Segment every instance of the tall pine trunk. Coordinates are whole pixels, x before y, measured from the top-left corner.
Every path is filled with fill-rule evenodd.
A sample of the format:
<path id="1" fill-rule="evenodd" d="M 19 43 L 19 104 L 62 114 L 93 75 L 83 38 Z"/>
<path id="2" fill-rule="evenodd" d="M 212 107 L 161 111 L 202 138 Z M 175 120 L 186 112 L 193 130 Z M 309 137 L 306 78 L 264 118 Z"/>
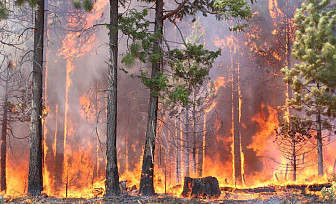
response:
<path id="1" fill-rule="evenodd" d="M 317 134 L 316 138 L 317 142 L 317 146 L 318 162 L 318 174 L 319 176 L 323 176 L 324 172 L 323 171 L 323 149 L 322 132 L 322 124 L 321 113 L 319 109 L 317 112 L 316 118 L 317 126 Z M 320 89 L 320 84 L 321 83 L 317 82 L 317 88 Z"/>
<path id="2" fill-rule="evenodd" d="M 6 180 L 6 159 L 7 159 L 6 155 L 7 151 L 6 152 L 7 142 L 7 128 L 8 116 L 7 118 L 8 110 L 8 105 L 7 107 L 8 99 L 9 71 L 10 66 L 11 68 L 10 61 L 6 71 L 6 76 L 5 95 L 3 107 L 3 112 L 2 127 L 1 146 L 1 191 L 5 191 L 5 193 L 7 189 Z"/>
<path id="3" fill-rule="evenodd" d="M 55 171 L 54 176 L 57 178 L 62 178 L 65 176 L 63 176 L 65 172 L 64 166 L 65 168 L 64 162 L 65 164 L 64 157 L 64 118 L 59 115 L 64 115 L 65 108 L 65 104 L 60 102 L 60 100 L 57 100 L 57 105 L 58 112 L 56 116 L 56 136 L 55 140 L 56 144 L 55 149 L 55 157 L 54 162 L 55 160 L 54 167 Z M 60 191 L 64 189 L 63 185 L 66 181 L 63 179 L 57 179 L 54 181 L 54 185 L 53 187 L 55 191 Z M 65 90 L 65 86 L 62 86 L 61 90 Z M 65 99 L 65 92 L 63 92 L 63 96 Z"/>
<path id="4" fill-rule="evenodd" d="M 321 115 L 319 112 L 317 115 L 317 145 L 318 163 L 318 174 L 319 176 L 323 176 L 324 172 L 323 171 L 323 150 L 322 133 L 322 126 Z"/>
<path id="5" fill-rule="evenodd" d="M 110 55 L 110 59 L 108 73 L 108 90 L 107 123 L 107 148 L 106 152 L 107 156 L 106 179 L 106 196 L 109 197 L 113 195 L 117 195 L 120 193 L 119 180 L 118 168 L 117 161 L 116 138 L 117 126 L 117 66 L 118 44 L 118 32 L 117 28 L 118 24 L 118 0 L 110 0 L 110 34 L 109 39 Z"/>
<path id="6" fill-rule="evenodd" d="M 146 135 L 146 139 L 144 153 L 143 158 L 141 175 L 140 184 L 140 193 L 144 195 L 152 195 L 155 193 L 154 190 L 153 180 L 154 174 L 154 156 L 155 148 L 156 130 L 157 122 L 158 100 L 158 90 L 155 88 L 150 88 L 150 97 L 148 113 L 148 117 Z M 161 53 L 161 49 L 163 29 L 163 4 L 164 6 L 163 0 L 156 0 L 155 19 L 155 24 L 154 31 L 157 35 L 155 44 L 153 49 L 155 53 Z M 161 65 L 161 61 L 152 64 L 152 69 L 151 78 L 156 78 L 161 70 Z"/>
<path id="7" fill-rule="evenodd" d="M 185 136 L 185 144 L 184 149 L 185 155 L 185 176 L 188 177 L 190 176 L 190 168 L 189 151 L 189 130 L 189 107 L 186 108 L 185 123 L 185 131 L 186 129 Z"/>
<path id="8" fill-rule="evenodd" d="M 181 146 L 180 129 L 180 121 L 177 119 L 176 118 L 177 122 L 175 122 L 176 132 L 176 138 L 177 143 L 176 148 L 176 182 L 178 185 L 181 181 L 181 148 L 180 150 Z"/>
<path id="9" fill-rule="evenodd" d="M 36 7 L 35 14 L 34 44 L 33 70 L 32 79 L 32 101 L 31 124 L 31 139 L 29 168 L 28 183 L 28 195 L 32 196 L 36 196 L 40 195 L 43 188 L 43 182 L 42 165 L 43 161 L 42 142 L 43 141 L 42 136 L 42 83 L 43 63 L 44 21 L 44 0 L 39 0 Z"/>
<path id="10" fill-rule="evenodd" d="M 293 160 L 293 181 L 296 181 L 297 171 L 297 162 L 296 147 L 296 142 L 297 141 L 293 140 L 293 156 L 292 154 Z"/>
<path id="11" fill-rule="evenodd" d="M 202 177 L 203 175 L 203 160 L 204 160 L 203 156 L 204 152 L 204 148 L 203 146 L 205 142 L 204 139 L 205 138 L 204 135 L 206 133 L 205 126 L 206 125 L 205 123 L 206 115 L 203 115 L 203 119 L 201 119 L 205 122 L 204 123 L 201 128 L 200 133 L 203 133 L 201 134 L 200 135 L 199 140 L 200 142 L 198 148 L 198 167 L 197 169 L 198 173 L 198 177 Z"/>
<path id="12" fill-rule="evenodd" d="M 233 139 L 234 165 L 234 171 L 235 185 L 239 185 L 242 184 L 241 153 L 241 148 L 240 127 L 240 116 L 239 95 L 239 72 L 237 67 L 233 72 L 233 124 L 234 122 L 233 127 L 234 129 L 233 134 Z"/>
<path id="13" fill-rule="evenodd" d="M 196 101 L 196 93 L 197 87 L 195 91 L 194 90 L 194 94 L 193 98 L 194 97 L 193 101 L 194 101 L 192 112 L 193 129 L 193 142 L 192 157 L 192 161 L 193 173 L 196 174 L 196 150 L 197 146 L 196 135 L 196 103 L 195 105 Z"/>

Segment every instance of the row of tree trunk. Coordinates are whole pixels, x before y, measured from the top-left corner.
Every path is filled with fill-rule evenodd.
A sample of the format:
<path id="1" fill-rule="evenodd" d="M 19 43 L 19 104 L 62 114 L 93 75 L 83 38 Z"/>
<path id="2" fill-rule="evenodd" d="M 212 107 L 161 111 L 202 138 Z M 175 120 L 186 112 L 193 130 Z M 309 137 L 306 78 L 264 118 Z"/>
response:
<path id="1" fill-rule="evenodd" d="M 44 18 L 45 10 L 45 0 L 40 0 L 37 4 L 35 10 L 34 46 L 34 55 L 32 81 L 32 101 L 31 124 L 31 139 L 28 184 L 28 195 L 35 196 L 40 195 L 43 188 L 43 177 L 42 173 L 43 155 L 43 148 L 42 144 L 43 140 L 42 129 L 42 100 L 43 85 L 42 81 L 43 77 L 43 70 L 44 66 L 43 62 L 44 56 L 44 38 L 45 22 Z M 117 66 L 118 44 L 118 33 L 114 32 L 118 24 L 118 0 L 110 0 L 110 36 L 109 40 L 110 52 L 110 60 L 108 68 L 108 82 L 107 131 L 107 149 L 106 186 L 106 196 L 116 195 L 120 193 L 118 168 L 117 163 L 116 145 L 117 105 Z M 2 179 L 1 188 L 6 189 L 6 181 Z M 2 147 L 1 155 L 6 154 L 6 148 Z M 3 126 L 2 142 L 3 140 L 5 130 L 6 132 L 6 126 Z M 4 168 L 2 168 L 1 174 L 5 174 Z M 5 159 L 6 157 L 2 155 L 1 159 Z M 7 111 L 6 107 L 3 111 Z M 5 116 L 2 120 L 6 120 Z M 6 165 L 3 161 L 2 164 Z M 1 143 L 5 145 L 7 143 Z"/>

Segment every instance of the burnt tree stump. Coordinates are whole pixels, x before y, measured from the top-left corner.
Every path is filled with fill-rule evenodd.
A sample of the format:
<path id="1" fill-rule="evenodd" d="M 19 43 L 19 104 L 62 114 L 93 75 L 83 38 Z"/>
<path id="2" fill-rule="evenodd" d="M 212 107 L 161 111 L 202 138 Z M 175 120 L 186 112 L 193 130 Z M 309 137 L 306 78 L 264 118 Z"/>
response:
<path id="1" fill-rule="evenodd" d="M 216 177 L 195 178 L 185 177 L 184 179 L 184 183 L 182 195 L 183 197 L 202 198 L 218 198 L 221 194 L 218 181 Z"/>

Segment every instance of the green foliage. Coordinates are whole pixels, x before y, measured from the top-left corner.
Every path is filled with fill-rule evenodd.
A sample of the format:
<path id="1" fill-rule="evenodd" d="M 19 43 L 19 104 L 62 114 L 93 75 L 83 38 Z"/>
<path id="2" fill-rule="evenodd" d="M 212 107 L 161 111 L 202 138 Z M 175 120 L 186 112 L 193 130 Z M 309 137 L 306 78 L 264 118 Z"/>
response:
<path id="1" fill-rule="evenodd" d="M 73 5 L 75 9 L 79 9 L 84 8 L 85 11 L 90 12 L 94 9 L 94 2 L 91 0 L 85 0 L 82 2 L 79 0 L 74 0 L 73 3 Z"/>
<path id="2" fill-rule="evenodd" d="M 294 93 L 294 98 L 287 102 L 294 108 L 300 111 L 303 109 L 308 116 L 319 114 L 330 116 L 331 115 L 336 115 L 336 98 L 334 94 L 336 83 L 336 38 L 332 30 L 336 23 L 336 14 L 334 9 L 326 11 L 324 9 L 330 2 L 326 0 L 320 1 L 310 0 L 306 0 L 306 5 L 304 2 L 299 10 L 297 9 L 294 19 L 294 24 L 297 29 L 295 33 L 296 37 L 292 54 L 298 62 L 292 69 L 287 68 L 281 69 L 285 76 L 284 81 L 290 83 Z"/>
<path id="3" fill-rule="evenodd" d="M 214 2 L 214 10 L 219 11 L 221 15 L 217 15 L 219 19 L 223 18 L 228 19 L 237 19 L 239 23 L 235 26 L 230 28 L 230 30 L 236 31 L 240 31 L 244 29 L 243 28 L 248 26 L 249 25 L 245 23 L 241 24 L 240 21 L 242 20 L 246 20 L 250 19 L 251 15 L 251 9 L 245 0 L 219 0 Z"/>
<path id="4" fill-rule="evenodd" d="M 221 50 L 215 51 L 210 51 L 205 49 L 203 45 L 187 44 L 185 49 L 175 49 L 169 52 L 169 56 L 170 56 L 168 60 L 173 72 L 173 77 L 185 79 L 191 87 L 202 84 L 205 77 L 208 76 L 208 71 L 211 66 L 216 58 L 221 54 Z"/>
<path id="5" fill-rule="evenodd" d="M 127 14 L 119 19 L 119 30 L 126 35 L 127 35 L 133 40 L 143 40 L 141 39 L 150 40 L 151 42 L 155 41 L 155 37 L 154 35 L 149 33 L 149 29 L 150 21 L 145 18 L 148 14 L 148 10 L 146 9 L 140 12 L 134 9 L 131 9 Z M 146 43 L 150 43 L 148 42 L 146 41 Z M 148 48 L 150 47 L 149 45 Z"/>
<path id="6" fill-rule="evenodd" d="M 290 121 L 291 122 L 283 122 L 280 127 L 278 132 L 276 129 L 277 137 L 281 137 L 284 139 L 294 141 L 297 143 L 299 143 L 311 138 L 312 137 L 311 132 L 313 129 L 313 123 L 311 119 L 307 118 L 308 119 L 303 119 L 299 117 L 295 116 L 291 116 Z"/>
<path id="7" fill-rule="evenodd" d="M 136 10 L 132 9 L 124 16 L 119 19 L 119 23 L 118 27 L 121 32 L 126 35 L 133 41 L 128 50 L 122 59 L 122 63 L 129 67 L 133 65 L 138 58 L 141 62 L 145 63 L 147 60 L 153 63 L 157 62 L 162 58 L 162 54 L 158 53 L 154 53 L 153 50 L 154 43 L 156 39 L 156 35 L 149 32 L 149 28 L 150 22 L 146 18 L 149 12 L 145 9 L 141 12 L 137 12 Z"/>
<path id="8" fill-rule="evenodd" d="M 251 16 L 251 9 L 248 3 L 244 0 L 204 0 L 200 1 L 189 1 L 183 6 L 184 7 L 172 16 L 175 18 L 182 19 L 186 16 L 193 16 L 193 22 L 196 21 L 196 17 L 199 12 L 205 17 L 210 14 L 215 16 L 219 20 L 225 19 L 226 20 L 233 20 L 237 24 L 229 29 L 231 30 L 238 31 L 242 30 L 249 25 L 243 21 L 249 20 Z M 155 0 L 139 0 L 143 2 L 151 3 L 155 2 Z M 252 5 L 257 0 L 251 0 Z"/>
<path id="9" fill-rule="evenodd" d="M 74 0 L 73 4 L 74 4 L 75 9 L 81 9 L 82 6 L 80 1 L 78 0 Z"/>
<path id="10" fill-rule="evenodd" d="M 8 16 L 8 12 L 9 12 L 5 5 L 1 2 L 0 3 L 0 21 L 2 19 L 6 19 Z"/>
<path id="11" fill-rule="evenodd" d="M 183 47 L 170 50 L 167 44 L 168 50 L 164 50 L 162 45 L 158 50 L 154 43 L 162 40 L 162 33 L 155 33 L 150 31 L 150 22 L 147 16 L 149 12 L 145 9 L 140 12 L 132 8 L 119 19 L 118 30 L 128 37 L 128 50 L 123 56 L 122 63 L 128 67 L 132 66 L 137 62 L 157 64 L 163 62 L 167 63 L 170 69 L 167 74 L 162 72 L 157 76 L 153 78 L 147 76 L 147 72 L 141 72 L 139 77 L 144 85 L 151 89 L 155 89 L 155 93 L 162 97 L 166 96 L 174 103 L 180 102 L 185 106 L 190 102 L 189 97 L 193 89 L 202 85 L 207 77 L 215 59 L 220 55 L 221 51 L 210 51 L 206 49 L 198 41 L 202 35 L 198 31 L 194 31 Z M 181 7 L 172 15 L 168 17 L 173 21 L 177 18 L 181 19 L 186 16 L 192 16 L 194 22 L 196 17 L 199 12 L 206 16 L 209 14 L 215 15 L 218 20 L 224 19 L 229 20 L 233 20 L 237 24 L 231 29 L 237 31 L 242 29 L 247 25 L 242 23 L 249 19 L 251 15 L 251 9 L 245 0 L 219 0 L 215 1 L 209 0 L 203 1 L 190 1 L 182 2 Z M 139 0 L 143 2 L 153 3 L 153 0 Z M 199 22 L 197 28 L 199 30 Z M 166 76 L 170 76 L 169 80 Z"/>
<path id="12" fill-rule="evenodd" d="M 37 4 L 39 0 L 17 0 L 15 1 L 16 5 L 17 5 L 21 6 L 22 4 L 27 3 L 28 3 L 31 8 L 34 8 Z"/>
<path id="13" fill-rule="evenodd" d="M 93 4 L 92 0 L 84 0 L 83 3 L 83 7 L 85 11 L 90 12 L 92 11 L 94 7 Z"/>
<path id="14" fill-rule="evenodd" d="M 228 20 L 235 19 L 237 25 L 231 29 L 235 30 L 239 30 L 247 25 L 245 24 L 241 24 L 241 21 L 248 20 L 251 15 L 251 11 L 250 7 L 246 1 L 247 0 L 219 0 L 215 1 L 211 0 L 203 0 L 201 1 L 189 1 L 174 17 L 181 19 L 187 16 L 192 16 L 194 22 L 196 19 L 196 15 L 201 12 L 204 17 L 210 14 L 215 16 L 218 20 L 224 19 Z"/>
<path id="15" fill-rule="evenodd" d="M 121 61 L 121 62 L 127 66 L 127 67 L 131 67 L 135 62 L 136 59 L 135 56 L 130 53 L 126 53 L 123 57 Z"/>
<path id="16" fill-rule="evenodd" d="M 149 72 L 140 70 L 141 74 L 140 73 L 140 78 L 143 84 L 147 87 L 154 91 L 153 95 L 154 94 L 158 96 L 160 95 L 160 91 L 163 90 L 167 90 L 168 83 L 169 81 L 167 76 L 164 76 L 162 72 L 158 73 L 159 74 L 155 77 L 148 77 L 148 73 Z"/>
<path id="17" fill-rule="evenodd" d="M 199 41 L 201 35 L 197 36 L 195 31 L 192 35 L 193 39 L 189 38 L 186 45 L 172 50 L 164 51 L 157 51 L 153 50 L 156 39 L 161 38 L 160 34 L 150 32 L 149 30 L 150 22 L 145 18 L 148 14 L 147 10 L 143 10 L 142 12 L 138 12 L 135 10 L 131 10 L 128 14 L 122 17 L 119 21 L 119 30 L 126 35 L 132 40 L 132 44 L 129 45 L 128 50 L 124 55 L 122 59 L 122 63 L 129 67 L 135 64 L 136 60 L 139 60 L 144 63 L 148 62 L 155 64 L 163 60 L 169 64 L 171 70 L 169 74 L 173 80 L 181 82 L 180 84 L 171 84 L 168 86 L 169 79 L 161 73 L 156 78 L 149 78 L 147 72 L 141 72 L 140 78 L 143 84 L 147 87 L 155 90 L 155 94 L 156 94 L 162 97 L 166 96 L 174 103 L 180 102 L 184 105 L 188 105 L 188 98 L 193 88 L 198 85 L 201 85 L 209 73 L 209 70 L 217 57 L 220 55 L 221 51 L 210 51 L 205 49 L 203 45 L 192 44 L 191 42 L 195 42 Z"/>
<path id="18" fill-rule="evenodd" d="M 184 85 L 179 85 L 175 87 L 174 86 L 174 90 L 170 90 L 169 95 L 169 99 L 175 104 L 179 102 L 181 102 L 183 106 L 187 106 L 190 103 L 189 98 L 191 92 L 189 90 L 188 91 Z"/>

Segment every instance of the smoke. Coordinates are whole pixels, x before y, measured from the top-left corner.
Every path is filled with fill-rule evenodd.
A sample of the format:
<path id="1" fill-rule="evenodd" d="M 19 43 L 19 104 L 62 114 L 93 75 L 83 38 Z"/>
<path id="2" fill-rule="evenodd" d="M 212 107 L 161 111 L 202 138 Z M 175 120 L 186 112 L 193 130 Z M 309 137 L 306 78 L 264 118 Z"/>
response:
<path id="1" fill-rule="evenodd" d="M 90 196 L 93 188 L 97 181 L 102 188 L 105 172 L 106 111 L 105 91 L 107 87 L 108 37 L 107 30 L 104 26 L 81 33 L 83 29 L 98 23 L 108 23 L 109 9 L 108 0 L 98 1 L 102 6 L 100 10 L 89 13 L 74 10 L 69 2 L 61 2 L 54 0 L 49 5 L 50 9 L 56 7 L 55 16 L 49 18 L 48 41 L 47 41 L 45 81 L 45 105 L 49 112 L 44 125 L 45 145 L 45 192 L 57 196 L 65 196 L 65 187 L 67 183 L 69 196 L 84 195 L 85 188 Z M 271 32 L 275 30 L 281 32 L 283 28 L 279 19 L 276 23 L 266 5 L 273 1 L 262 0 L 251 6 L 254 14 L 249 27 L 243 32 L 236 33 L 228 31 L 233 22 L 216 21 L 214 17 L 200 17 L 205 33 L 205 46 L 210 50 L 222 49 L 222 54 L 210 72 L 211 79 L 215 81 L 221 77 L 226 83 L 218 89 L 215 108 L 206 116 L 217 113 L 222 127 L 211 135 L 214 140 L 209 148 L 205 149 L 205 164 L 204 175 L 215 176 L 219 178 L 221 185 L 233 184 L 232 149 L 232 87 L 232 70 L 240 67 L 239 81 L 241 101 L 242 100 L 240 126 L 242 149 L 244 156 L 244 179 L 247 185 L 254 184 L 255 176 L 267 171 L 270 177 L 275 169 L 266 166 L 265 159 L 275 167 L 277 166 L 268 159 L 258 154 L 257 150 L 249 147 L 254 141 L 254 137 L 265 128 L 272 129 L 275 124 L 267 124 L 271 117 L 281 118 L 277 111 L 278 107 L 284 105 L 286 97 L 285 93 L 286 87 L 278 70 L 285 64 L 285 59 L 277 60 L 274 54 L 278 50 L 279 55 L 283 55 L 277 48 L 277 37 Z M 147 118 L 147 108 L 149 93 L 137 78 L 133 79 L 129 74 L 119 71 L 118 76 L 118 113 L 117 146 L 120 175 L 139 170 L 145 137 Z M 29 145 L 17 140 L 9 153 L 9 181 L 13 181 L 16 173 L 22 178 L 28 173 L 28 159 Z M 159 147 L 163 142 L 159 141 L 156 157 L 157 163 L 162 164 L 155 170 L 161 170 L 169 167 L 169 181 L 171 186 L 175 184 L 174 179 L 176 155 L 175 144 L 170 144 L 167 160 Z M 182 41 L 174 25 L 168 22 L 165 26 L 165 36 L 172 41 L 181 43 Z M 292 19 L 291 11 L 286 8 L 294 8 L 300 1 L 279 1 L 278 8 Z M 187 18 L 178 23 L 185 37 L 191 33 L 192 25 L 188 23 L 191 19 Z M 127 37 L 120 35 L 119 48 L 119 62 L 127 48 Z M 145 69 L 150 69 L 149 64 L 138 64 L 127 70 L 131 73 L 136 73 L 140 66 Z M 28 124 L 19 124 L 17 129 L 21 130 L 16 134 L 21 135 L 28 132 Z M 25 185 L 21 183 L 16 191 L 25 193 Z M 271 153 L 277 154 L 271 143 L 267 143 Z M 265 122 L 264 127 L 254 119 L 256 116 Z M 271 141 L 275 132 L 268 135 L 262 135 Z M 159 131 L 158 138 L 165 138 L 164 131 Z M 22 156 L 15 158 L 12 153 L 22 152 Z M 9 184 L 13 188 L 17 188 L 18 184 Z M 171 48 L 178 47 L 175 43 L 171 43 Z M 142 6 L 132 4 L 130 8 Z M 14 165 L 21 167 L 12 170 Z M 74 30 L 76 35 L 69 36 Z M 96 124 L 98 113 L 99 118 Z M 327 157 L 330 163 L 331 158 Z"/>

